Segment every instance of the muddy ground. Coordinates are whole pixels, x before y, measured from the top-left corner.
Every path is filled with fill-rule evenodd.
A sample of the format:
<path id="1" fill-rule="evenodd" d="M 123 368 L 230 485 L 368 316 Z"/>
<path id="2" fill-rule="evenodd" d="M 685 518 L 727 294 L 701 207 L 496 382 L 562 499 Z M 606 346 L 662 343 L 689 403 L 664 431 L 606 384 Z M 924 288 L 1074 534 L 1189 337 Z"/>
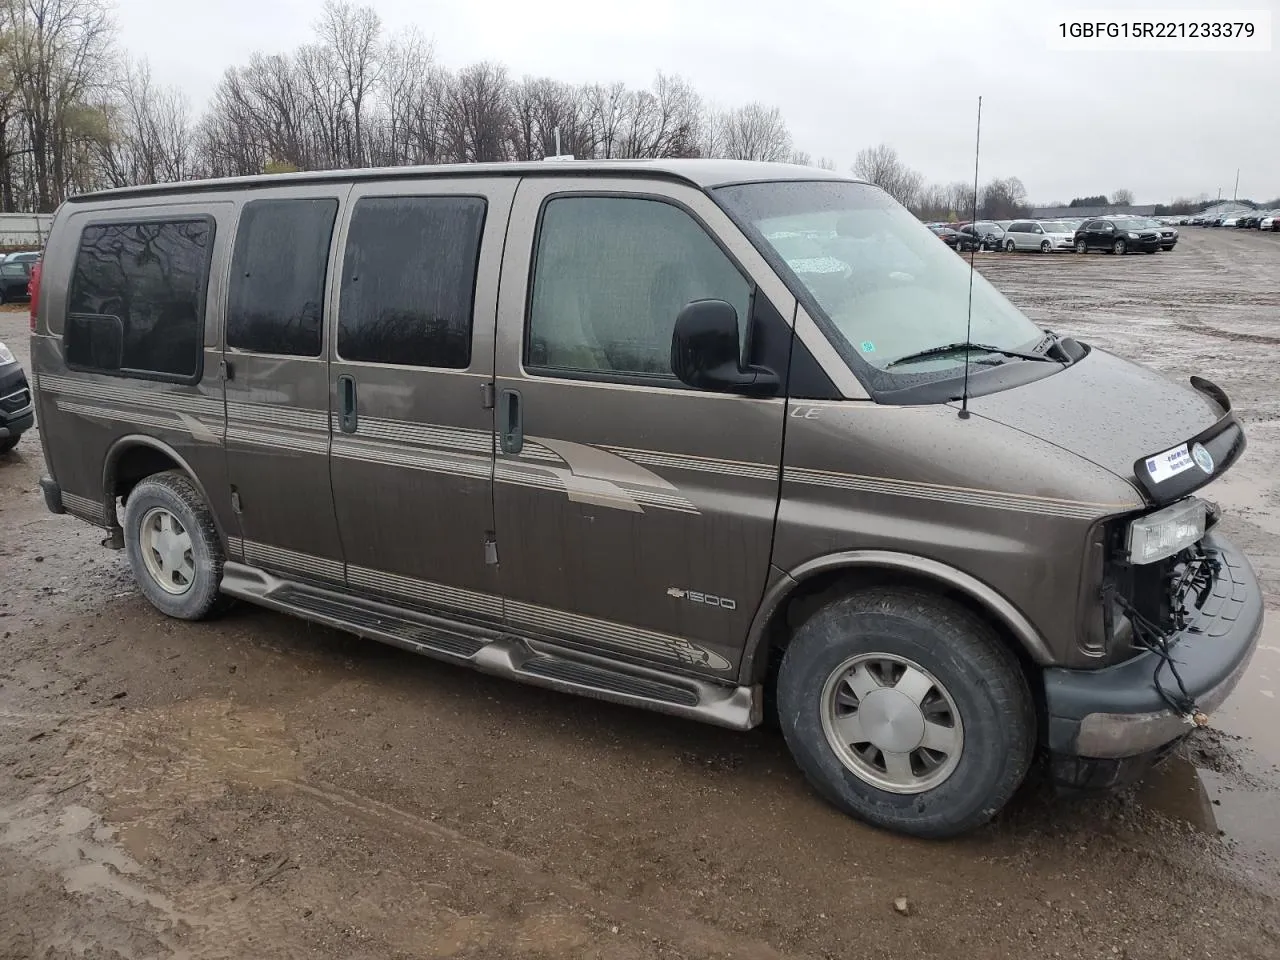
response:
<path id="1" fill-rule="evenodd" d="M 514 685 L 248 607 L 209 625 L 167 622 L 136 595 L 120 555 L 99 547 L 101 533 L 71 518 L 47 515 L 35 487 L 43 465 L 34 433 L 0 467 L 0 958 L 149 958 L 684 957 L 787 958 L 1280 957 L 1280 742 L 1275 694 L 1280 678 L 1280 270 L 1280 235 L 1188 229 L 1175 252 L 1153 256 L 980 256 L 979 267 L 1040 321 L 1179 376 L 1202 371 L 1229 391 L 1250 433 L 1246 458 L 1210 491 L 1226 506 L 1225 529 L 1249 550 L 1267 587 L 1272 624 L 1245 682 L 1203 737 L 1135 794 L 1072 803 L 1054 798 L 1035 777 L 996 824 L 958 841 L 927 844 L 880 833 L 836 814 L 808 790 L 775 731 L 738 734 Z M 26 355 L 25 315 L 0 312 L 0 338 Z M 908 898 L 909 916 L 894 911 L 896 897 Z"/>

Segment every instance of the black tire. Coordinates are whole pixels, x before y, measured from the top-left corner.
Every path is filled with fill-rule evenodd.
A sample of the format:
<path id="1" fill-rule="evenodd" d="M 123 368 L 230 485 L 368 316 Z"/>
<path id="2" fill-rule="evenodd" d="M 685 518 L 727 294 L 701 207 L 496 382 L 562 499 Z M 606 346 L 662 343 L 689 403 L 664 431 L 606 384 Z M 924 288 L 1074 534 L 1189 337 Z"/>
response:
<path id="1" fill-rule="evenodd" d="M 201 620 L 221 613 L 233 604 L 234 600 L 219 593 L 225 557 L 212 515 L 192 481 L 182 472 L 170 471 L 149 476 L 132 489 L 126 502 L 123 523 L 126 552 L 136 581 L 141 591 L 157 609 L 171 617 L 187 620 Z M 175 595 L 165 590 L 148 569 L 142 554 L 141 526 L 145 517 L 155 508 L 166 510 L 176 518 L 190 538 L 190 555 L 194 574 L 186 591 Z"/>
<path id="2" fill-rule="evenodd" d="M 1016 251 L 1016 243 L 1012 240 L 1007 240 L 1005 246 L 1005 251 L 1008 253 L 1012 253 Z"/>
<path id="3" fill-rule="evenodd" d="M 839 809 L 883 828 L 930 839 L 948 837 L 974 829 L 995 817 L 1020 785 L 1031 763 L 1036 743 L 1035 709 L 1029 685 L 1013 653 L 1003 644 L 991 626 L 961 606 L 919 589 L 876 588 L 863 590 L 827 604 L 798 628 L 783 658 L 776 681 L 779 723 L 795 760 L 816 790 Z M 824 731 L 821 700 L 829 678 L 852 657 L 876 653 L 912 660 L 943 684 L 956 705 L 964 732 L 958 762 L 946 779 L 924 792 L 898 793 L 879 788 L 857 774 L 838 757 Z"/>
<path id="4" fill-rule="evenodd" d="M 0 455 L 6 454 L 15 448 L 19 441 L 21 434 L 0 439 Z"/>
<path id="5" fill-rule="evenodd" d="M 1040 250 L 1042 254 L 1049 254 L 1052 250 L 1052 246 L 1050 242 L 1046 240 L 1042 242 L 1040 246 Z"/>
<path id="6" fill-rule="evenodd" d="M 1075 250 L 1077 254 L 1088 254 L 1088 249 L 1087 242 L 1083 239 L 1076 241 Z"/>
<path id="7" fill-rule="evenodd" d="M 1123 255 L 1127 253 L 1127 246 L 1126 241 L 1122 239 L 1118 239 L 1114 243 L 1111 249 L 1113 254 L 1119 255 Z"/>

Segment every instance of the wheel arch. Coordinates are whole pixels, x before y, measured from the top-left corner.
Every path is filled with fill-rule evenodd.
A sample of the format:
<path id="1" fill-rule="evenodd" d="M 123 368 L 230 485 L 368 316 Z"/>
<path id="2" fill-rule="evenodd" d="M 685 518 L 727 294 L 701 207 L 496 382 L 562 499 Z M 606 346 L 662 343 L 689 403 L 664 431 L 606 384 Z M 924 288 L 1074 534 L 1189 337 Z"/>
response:
<path id="1" fill-rule="evenodd" d="M 1052 663 L 1054 658 L 1042 635 L 1018 608 L 992 587 L 972 575 L 937 560 L 894 551 L 864 550 L 836 553 L 812 559 L 779 577 L 766 593 L 752 622 L 739 671 L 739 683 L 750 685 L 764 682 L 770 667 L 772 651 L 784 644 L 792 628 L 797 625 L 796 617 L 821 604 L 831 594 L 862 583 L 893 581 L 918 585 L 956 596 L 999 629 L 1027 669 Z"/>
<path id="2" fill-rule="evenodd" d="M 204 486 L 191 466 L 171 445 L 148 435 L 132 434 L 118 438 L 111 446 L 104 459 L 102 486 L 109 525 L 113 528 L 120 528 L 115 506 L 117 497 L 124 499 L 136 484 L 147 477 L 168 470 L 177 470 L 183 473 L 196 489 L 206 505 L 211 502 Z M 217 518 L 211 511 L 215 526 L 219 527 Z M 218 535 L 225 540 L 223 531 L 218 528 Z"/>

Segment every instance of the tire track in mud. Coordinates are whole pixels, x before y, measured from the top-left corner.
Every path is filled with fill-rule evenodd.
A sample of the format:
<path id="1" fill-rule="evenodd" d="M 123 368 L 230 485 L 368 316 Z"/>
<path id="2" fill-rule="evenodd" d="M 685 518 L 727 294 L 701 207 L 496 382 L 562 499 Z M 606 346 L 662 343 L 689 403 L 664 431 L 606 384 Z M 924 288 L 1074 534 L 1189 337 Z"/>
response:
<path id="1" fill-rule="evenodd" d="M 234 791 L 265 792 L 323 809 L 325 823 L 350 817 L 396 837 L 396 848 L 410 841 L 421 856 L 466 862 L 470 869 L 493 875 L 501 886 L 522 891 L 519 902 L 553 905 L 521 918 L 460 912 L 430 901 L 415 922 L 412 947 L 420 953 L 424 940 L 441 947 L 426 954 L 448 956 L 496 944 L 515 945 L 515 952 L 546 953 L 548 946 L 576 950 L 596 935 L 576 917 L 594 918 L 619 937 L 661 945 L 687 956 L 743 958 L 747 960 L 808 960 L 808 954 L 779 950 L 767 943 L 688 916 L 660 912 L 550 870 L 529 857 L 482 842 L 418 814 L 340 786 L 306 779 L 279 715 L 268 709 L 239 708 L 220 701 L 188 701 L 169 708 L 101 712 L 59 729 L 73 743 L 49 784 L 15 807 L 0 809 L 0 844 L 35 860 L 60 879 L 68 893 L 87 899 L 95 911 L 112 902 L 171 956 L 193 960 L 223 960 L 252 955 L 252 943 L 273 930 L 271 956 L 310 958 L 315 951 L 289 932 L 300 916 L 290 897 L 258 895 L 252 881 L 191 883 L 169 897 L 163 871 L 147 870 L 117 839 L 132 829 L 171 833 L 174 810 L 215 803 Z M 367 897 L 361 909 L 374 920 L 398 894 L 389 888 L 385 899 Z M 308 897 L 334 905 L 343 896 L 339 887 L 327 893 L 312 875 Z M 5 713 L 7 722 L 41 724 L 64 715 Z M 78 802 L 64 806 L 55 792 L 67 781 L 84 789 Z M 114 947 L 121 960 L 138 960 L 149 955 L 138 943 Z"/>

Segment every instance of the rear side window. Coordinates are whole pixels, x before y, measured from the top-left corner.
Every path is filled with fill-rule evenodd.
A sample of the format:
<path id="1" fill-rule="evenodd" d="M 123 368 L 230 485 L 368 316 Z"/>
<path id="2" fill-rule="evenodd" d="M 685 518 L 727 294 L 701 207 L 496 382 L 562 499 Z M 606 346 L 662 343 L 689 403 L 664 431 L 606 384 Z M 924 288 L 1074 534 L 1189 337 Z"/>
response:
<path id="1" fill-rule="evenodd" d="M 202 352 L 205 297 L 214 224 L 207 218 L 91 225 L 83 230 L 71 282 L 64 347 L 69 365 L 129 376 L 191 381 L 199 378 Z"/>
<path id="2" fill-rule="evenodd" d="M 227 340 L 228 347 L 270 354 L 316 357 L 321 353 L 327 263 L 338 204 L 336 199 L 286 199 L 252 201 L 243 208 L 236 238 L 228 297 Z"/>
<path id="3" fill-rule="evenodd" d="M 371 197 L 358 201 L 353 212 L 345 249 L 339 314 L 338 353 L 345 360 L 458 369 L 469 367 L 476 274 L 486 206 L 482 197 Z"/>
<path id="4" fill-rule="evenodd" d="M 728 301 L 737 309 L 740 333 L 745 337 L 750 316 L 752 287 L 701 225 L 680 207 L 656 199 L 571 196 L 550 199 L 544 207 L 538 236 L 525 363 L 530 367 L 605 374 L 673 378 L 670 362 L 672 334 L 678 313 L 692 299 L 713 298 Z"/>
<path id="5" fill-rule="evenodd" d="M 1031 226 L 1029 223 L 1017 222 L 1008 227 L 1010 232 L 1030 232 Z"/>
<path id="6" fill-rule="evenodd" d="M 7 278 L 27 278 L 27 270 L 23 262 L 11 262 L 0 265 L 0 274 Z"/>

